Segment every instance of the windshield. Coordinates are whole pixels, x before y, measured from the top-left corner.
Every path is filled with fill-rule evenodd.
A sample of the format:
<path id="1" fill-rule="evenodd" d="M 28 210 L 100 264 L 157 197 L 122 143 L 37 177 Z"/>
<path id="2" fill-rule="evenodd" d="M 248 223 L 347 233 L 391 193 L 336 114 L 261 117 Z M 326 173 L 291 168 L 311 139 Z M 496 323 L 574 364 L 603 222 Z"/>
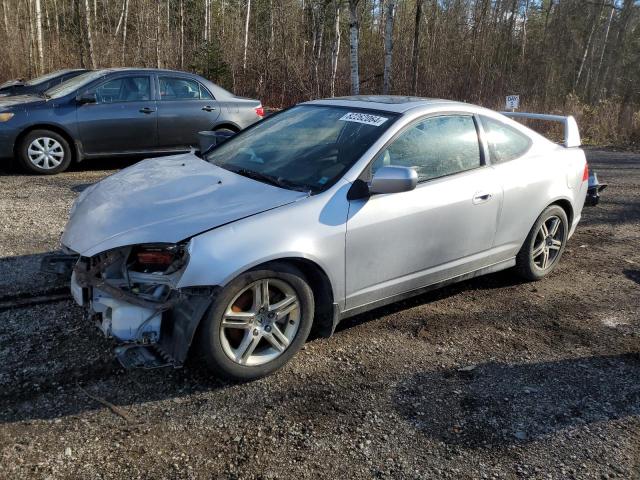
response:
<path id="1" fill-rule="evenodd" d="M 61 70 L 57 71 L 51 72 L 42 76 L 32 79 L 27 82 L 26 81 L 26 85 L 34 86 L 47 81 L 54 78 L 67 72 L 67 70 Z"/>
<path id="2" fill-rule="evenodd" d="M 318 192 L 332 185 L 343 175 L 395 120 L 397 115 L 391 113 L 341 107 L 301 105 L 266 119 L 255 127 L 240 133 L 212 150 L 206 157 L 209 162 L 248 177 L 276 184 L 284 188 Z"/>
<path id="3" fill-rule="evenodd" d="M 45 96 L 52 98 L 59 98 L 67 95 L 75 91 L 85 85 L 105 75 L 108 72 L 102 71 L 91 71 L 72 78 L 56 86 L 49 89 L 45 92 Z"/>

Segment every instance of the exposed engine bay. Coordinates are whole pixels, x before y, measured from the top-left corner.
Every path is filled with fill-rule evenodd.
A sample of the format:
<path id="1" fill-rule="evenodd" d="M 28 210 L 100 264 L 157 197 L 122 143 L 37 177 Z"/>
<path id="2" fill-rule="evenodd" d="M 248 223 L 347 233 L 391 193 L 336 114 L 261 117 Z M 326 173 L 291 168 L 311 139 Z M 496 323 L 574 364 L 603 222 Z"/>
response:
<path id="1" fill-rule="evenodd" d="M 117 341 L 116 355 L 125 367 L 143 367 L 150 368 L 167 365 L 181 366 L 184 362 L 198 323 L 213 299 L 214 289 L 206 288 L 177 289 L 176 286 L 188 261 L 188 254 L 184 245 L 164 244 L 138 245 L 113 250 L 91 257 L 79 257 L 73 268 L 71 287 L 72 294 L 77 303 L 85 308 L 89 317 L 93 319 L 104 335 Z"/>

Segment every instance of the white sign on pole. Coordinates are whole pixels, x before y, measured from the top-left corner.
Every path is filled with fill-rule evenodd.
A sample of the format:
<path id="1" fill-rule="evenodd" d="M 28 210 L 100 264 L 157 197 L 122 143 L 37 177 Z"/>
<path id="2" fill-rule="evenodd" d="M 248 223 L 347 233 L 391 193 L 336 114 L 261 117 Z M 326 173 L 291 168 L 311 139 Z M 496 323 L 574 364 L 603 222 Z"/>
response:
<path id="1" fill-rule="evenodd" d="M 512 111 L 518 108 L 519 108 L 519 95 L 508 95 L 510 96 L 506 96 L 506 109 L 508 110 L 512 110 Z"/>

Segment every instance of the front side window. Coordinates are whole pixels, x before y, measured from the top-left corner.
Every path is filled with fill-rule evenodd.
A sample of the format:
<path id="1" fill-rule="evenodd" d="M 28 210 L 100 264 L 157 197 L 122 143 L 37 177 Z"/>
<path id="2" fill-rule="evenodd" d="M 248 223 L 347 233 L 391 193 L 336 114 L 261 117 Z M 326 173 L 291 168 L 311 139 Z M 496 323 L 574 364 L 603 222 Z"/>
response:
<path id="1" fill-rule="evenodd" d="M 150 78 L 147 76 L 141 76 L 139 77 L 128 77 L 120 78 L 108 81 L 102 84 L 96 88 L 95 92 L 98 103 L 107 103 L 130 102 L 150 100 Z"/>
<path id="2" fill-rule="evenodd" d="M 267 118 L 250 129 L 243 131 L 212 150 L 206 157 L 209 162 L 242 175 L 286 188 L 315 192 L 321 191 L 329 187 L 345 173 L 397 118 L 396 114 L 390 113 L 330 106 L 301 105 Z"/>
<path id="3" fill-rule="evenodd" d="M 410 127 L 399 135 L 392 143 L 379 154 L 372 166 L 372 175 L 379 168 L 383 166 L 401 166 L 414 168 L 418 174 L 419 181 L 424 181 L 457 173 L 476 168 L 481 165 L 480 148 L 475 124 L 472 116 L 441 116 L 429 118 Z"/>
<path id="4" fill-rule="evenodd" d="M 502 163 L 512 160 L 521 156 L 528 150 L 531 144 L 531 140 L 527 136 L 513 128 L 501 122 L 482 116 L 481 119 L 491 158 L 491 162 L 495 164 Z"/>
<path id="5" fill-rule="evenodd" d="M 208 91 L 205 90 L 197 81 L 182 78 L 166 77 L 162 77 L 159 79 L 160 87 L 160 98 L 163 100 L 187 100 L 210 99 L 212 98 Z"/>

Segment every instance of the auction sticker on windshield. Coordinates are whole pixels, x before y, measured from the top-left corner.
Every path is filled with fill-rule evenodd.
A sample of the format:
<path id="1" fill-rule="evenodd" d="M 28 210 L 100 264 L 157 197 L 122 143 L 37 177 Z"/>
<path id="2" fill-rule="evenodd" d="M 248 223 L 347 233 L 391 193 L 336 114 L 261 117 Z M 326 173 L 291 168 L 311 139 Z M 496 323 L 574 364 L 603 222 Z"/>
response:
<path id="1" fill-rule="evenodd" d="M 369 114 L 353 112 L 349 112 L 340 118 L 339 120 L 344 121 L 354 122 L 377 126 L 381 125 L 388 120 L 388 118 L 380 116 Z"/>

